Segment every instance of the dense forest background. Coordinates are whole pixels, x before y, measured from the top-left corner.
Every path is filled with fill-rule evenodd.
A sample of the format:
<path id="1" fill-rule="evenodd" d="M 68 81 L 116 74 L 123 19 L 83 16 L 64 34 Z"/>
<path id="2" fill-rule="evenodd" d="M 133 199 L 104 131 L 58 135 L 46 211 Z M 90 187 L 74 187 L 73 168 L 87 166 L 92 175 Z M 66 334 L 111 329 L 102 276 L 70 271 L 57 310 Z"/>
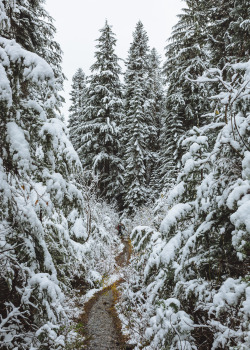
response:
<path id="1" fill-rule="evenodd" d="M 115 52 L 116 38 L 107 20 L 97 40 L 95 59 L 88 77 L 80 67 L 73 78 L 68 128 L 60 114 L 64 76 L 61 67 L 62 51 L 54 39 L 55 27 L 41 0 L 0 0 L 0 144 L 0 292 L 0 343 L 2 349 L 67 349 L 74 340 L 73 314 L 76 309 L 76 286 L 82 285 L 87 290 L 99 286 L 104 274 L 109 274 L 116 265 L 115 258 L 121 242 L 116 233 L 116 224 L 121 221 L 131 233 L 133 252 L 117 306 L 123 326 L 140 349 L 250 349 L 250 243 L 250 20 L 250 0 L 187 0 L 169 39 L 163 62 L 154 48 L 149 48 L 147 34 L 141 21 L 137 22 L 123 73 Z"/>

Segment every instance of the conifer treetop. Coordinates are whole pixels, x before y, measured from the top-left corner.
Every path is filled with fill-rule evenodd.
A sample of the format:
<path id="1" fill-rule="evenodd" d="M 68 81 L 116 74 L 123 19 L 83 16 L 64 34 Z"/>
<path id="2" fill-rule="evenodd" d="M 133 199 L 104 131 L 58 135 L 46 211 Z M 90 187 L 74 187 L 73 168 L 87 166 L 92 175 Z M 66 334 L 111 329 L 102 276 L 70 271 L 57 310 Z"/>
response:
<path id="1" fill-rule="evenodd" d="M 99 30 L 101 34 L 99 38 L 95 40 L 99 43 L 95 46 L 97 49 L 94 54 L 96 61 L 90 68 L 92 73 L 97 72 L 107 73 L 106 74 L 110 73 L 119 75 L 121 72 L 121 68 L 117 63 L 119 60 L 118 56 L 115 53 L 115 48 L 117 40 L 112 30 L 112 26 L 108 24 L 108 22 L 106 19 L 104 27 Z"/>
<path id="2" fill-rule="evenodd" d="M 147 58 L 148 53 L 149 49 L 148 42 L 148 36 L 141 21 L 139 21 L 136 25 L 135 31 L 133 33 L 133 41 L 131 44 L 127 61 L 125 62 L 127 66 L 128 72 L 127 70 L 127 75 L 129 75 L 129 70 L 136 71 L 140 71 L 141 68 L 145 66 L 145 61 Z"/>

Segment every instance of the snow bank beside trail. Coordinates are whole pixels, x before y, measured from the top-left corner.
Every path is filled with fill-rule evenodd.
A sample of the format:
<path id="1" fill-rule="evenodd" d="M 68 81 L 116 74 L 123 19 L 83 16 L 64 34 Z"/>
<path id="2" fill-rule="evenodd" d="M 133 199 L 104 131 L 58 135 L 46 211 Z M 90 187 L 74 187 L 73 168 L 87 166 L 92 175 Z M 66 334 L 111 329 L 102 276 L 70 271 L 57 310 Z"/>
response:
<path id="1" fill-rule="evenodd" d="M 105 280 L 104 279 L 103 288 L 105 288 L 111 286 L 111 285 L 120 280 L 123 276 L 122 271 L 119 273 L 114 273 Z"/>
<path id="2" fill-rule="evenodd" d="M 74 310 L 74 317 L 78 317 L 83 313 L 83 309 L 84 305 L 85 304 L 98 292 L 102 290 L 102 288 L 95 288 L 91 289 L 84 295 L 78 299 L 77 303 L 82 306 L 78 307 L 77 306 Z"/>

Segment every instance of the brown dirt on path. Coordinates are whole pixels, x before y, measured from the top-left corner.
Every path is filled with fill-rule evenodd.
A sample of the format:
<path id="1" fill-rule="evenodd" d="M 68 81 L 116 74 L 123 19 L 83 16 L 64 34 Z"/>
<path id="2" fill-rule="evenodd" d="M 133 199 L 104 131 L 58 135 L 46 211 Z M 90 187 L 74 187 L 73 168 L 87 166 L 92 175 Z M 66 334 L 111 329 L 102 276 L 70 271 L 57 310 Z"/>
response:
<path id="1" fill-rule="evenodd" d="M 121 323 L 115 308 L 115 302 L 119 296 L 117 288 L 123 281 L 122 278 L 111 285 L 96 293 L 84 306 L 84 313 L 81 317 L 81 322 L 84 326 L 85 331 L 87 334 L 87 340 L 86 345 L 81 349 L 96 350 L 126 350 L 133 349 L 133 346 L 126 344 L 128 339 L 121 333 Z M 116 258 L 117 265 L 124 268 L 129 262 L 131 251 L 131 246 L 130 241 L 124 239 L 123 242 L 124 246 L 123 250 Z"/>
<path id="2" fill-rule="evenodd" d="M 116 260 L 117 265 L 121 267 L 125 266 L 130 263 L 129 262 L 132 250 L 131 244 L 130 240 L 126 239 L 123 239 L 122 241 L 124 245 L 123 251 L 117 256 L 115 260 Z"/>

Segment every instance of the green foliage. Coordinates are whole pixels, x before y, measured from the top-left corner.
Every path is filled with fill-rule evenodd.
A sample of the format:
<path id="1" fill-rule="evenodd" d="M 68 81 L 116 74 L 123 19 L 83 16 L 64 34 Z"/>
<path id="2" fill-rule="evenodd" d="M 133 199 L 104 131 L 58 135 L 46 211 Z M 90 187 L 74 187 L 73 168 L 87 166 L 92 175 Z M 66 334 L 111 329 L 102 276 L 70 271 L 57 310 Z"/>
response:
<path id="1" fill-rule="evenodd" d="M 119 127 L 123 113 L 122 92 L 120 80 L 121 69 L 118 63 L 119 59 L 114 52 L 116 41 L 112 28 L 106 21 L 105 26 L 100 30 L 101 35 L 96 46 L 97 50 L 95 53 L 96 62 L 91 67 L 92 74 L 89 78 L 85 105 L 79 116 L 81 118 L 78 130 L 79 138 L 75 145 L 83 165 L 84 170 L 92 173 L 96 178 L 98 185 L 98 191 L 99 195 L 109 201 L 115 200 L 121 191 L 123 180 L 122 176 L 123 170 L 123 165 L 120 156 L 120 131 Z"/>
<path id="2" fill-rule="evenodd" d="M 125 109 L 126 115 L 122 123 L 123 138 L 122 142 L 125 147 L 124 158 L 126 171 L 124 175 L 124 196 L 125 208 L 128 213 L 134 213 L 136 207 L 140 207 L 148 201 L 150 197 L 150 193 L 149 184 L 156 186 L 158 178 L 157 172 L 159 144 L 158 139 L 161 122 L 163 106 L 163 96 L 159 63 L 159 57 L 154 49 L 150 54 L 148 44 L 148 38 L 142 23 L 138 21 L 133 37 L 133 41 L 129 50 L 129 55 L 126 62 L 125 83 Z"/>

